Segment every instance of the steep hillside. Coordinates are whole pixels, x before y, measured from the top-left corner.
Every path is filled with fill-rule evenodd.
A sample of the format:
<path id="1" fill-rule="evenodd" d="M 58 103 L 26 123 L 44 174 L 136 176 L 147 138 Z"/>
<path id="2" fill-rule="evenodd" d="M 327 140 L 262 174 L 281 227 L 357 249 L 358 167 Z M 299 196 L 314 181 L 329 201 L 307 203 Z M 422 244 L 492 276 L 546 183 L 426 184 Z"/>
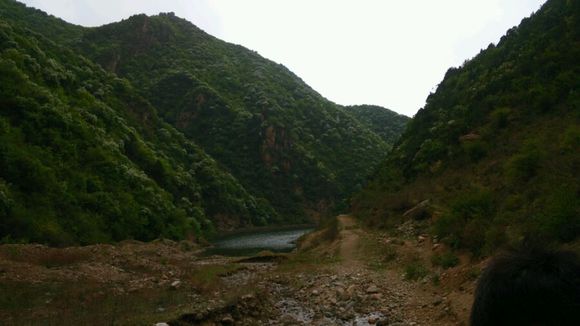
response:
<path id="1" fill-rule="evenodd" d="M 40 35 L 9 22 L 19 17 L 4 11 L 12 1 L 2 0 L 0 16 L 0 242 L 30 241 L 59 244 L 104 242 L 129 238 L 149 240 L 159 237 L 181 238 L 207 235 L 216 227 L 234 227 L 275 221 L 276 214 L 266 201 L 255 199 L 228 173 L 221 169 L 217 163 L 175 129 L 158 118 L 156 110 L 136 92 L 129 82 L 106 72 L 97 65 Z M 36 10 L 33 15 L 23 17 L 37 23 Z"/>
<path id="2" fill-rule="evenodd" d="M 164 14 L 152 17 L 140 15 L 123 21 L 87 31 L 81 43 L 76 46 L 107 69 L 132 81 L 159 110 L 161 116 L 196 142 L 221 163 L 253 193 L 268 199 L 281 214 L 289 220 L 300 221 L 308 215 L 323 214 L 338 201 L 359 187 L 375 166 L 384 159 L 390 146 L 351 115 L 346 109 L 324 99 L 285 67 L 265 59 L 254 52 L 219 40 L 205 33 L 190 23 L 171 14 Z"/>
<path id="3" fill-rule="evenodd" d="M 490 253 L 500 246 L 528 241 L 569 241 L 578 238 L 580 227 L 580 60 L 580 1 L 549 0 L 538 13 L 522 21 L 519 27 L 510 29 L 496 46 L 492 45 L 461 67 L 450 69 L 434 94 L 429 95 L 425 108 L 418 112 L 386 161 L 369 184 L 353 201 L 353 209 L 371 223 L 388 224 L 400 221 L 403 213 L 418 203 L 424 203 L 405 215 L 420 218 L 430 217 L 434 233 L 456 248 L 467 248 L 476 254 Z"/>
<path id="4" fill-rule="evenodd" d="M 149 240 L 160 236 L 176 238 L 207 236 L 216 230 L 285 222 L 297 223 L 324 214 L 341 205 L 348 194 L 359 188 L 374 166 L 383 160 L 390 146 L 350 111 L 324 99 L 288 70 L 242 47 L 222 42 L 172 14 L 150 17 L 139 15 L 118 23 L 96 28 L 76 26 L 12 0 L 0 0 L 0 66 L 2 70 L 0 92 L 0 236 L 3 241 L 35 241 L 57 244 L 102 242 L 130 238 Z"/>
<path id="5" fill-rule="evenodd" d="M 79 40 L 82 36 L 84 29 L 83 27 L 67 23 L 61 19 L 51 16 L 40 10 L 29 7 L 15 0 L 0 0 L 0 17 L 7 22 L 17 26 L 25 27 L 43 35 L 53 41 L 58 42 L 70 42 L 73 40 Z"/>
<path id="6" fill-rule="evenodd" d="M 352 114 L 369 129 L 378 135 L 388 144 L 394 144 L 405 130 L 406 126 L 410 120 L 408 117 L 379 106 L 368 105 L 347 106 L 348 111 Z"/>

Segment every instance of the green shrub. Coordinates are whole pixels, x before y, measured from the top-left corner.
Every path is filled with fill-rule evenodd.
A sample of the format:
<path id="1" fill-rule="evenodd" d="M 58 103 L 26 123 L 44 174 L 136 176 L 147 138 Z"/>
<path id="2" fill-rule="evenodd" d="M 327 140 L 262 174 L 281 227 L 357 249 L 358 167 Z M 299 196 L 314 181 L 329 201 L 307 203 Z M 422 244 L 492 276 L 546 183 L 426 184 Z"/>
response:
<path id="1" fill-rule="evenodd" d="M 434 255 L 431 260 L 432 264 L 436 266 L 440 266 L 445 269 L 446 269 L 457 266 L 459 263 L 459 259 L 454 253 L 450 252 L 444 252 L 446 253 L 438 254 Z"/>
<path id="2" fill-rule="evenodd" d="M 478 140 L 476 141 L 469 141 L 462 144 L 462 147 L 464 151 L 467 155 L 471 161 L 476 162 L 483 158 L 487 155 L 488 149 L 488 147 L 486 143 L 482 141 Z"/>
<path id="3" fill-rule="evenodd" d="M 556 240 L 565 242 L 572 241 L 580 235 L 580 203 L 577 190 L 572 187 L 562 187 L 555 190 L 552 194 L 548 196 L 544 209 L 540 212 L 532 219 L 533 223 L 530 234 L 531 237 L 538 237 L 542 240 L 552 241 Z"/>
<path id="4" fill-rule="evenodd" d="M 431 278 L 431 281 L 433 285 L 438 286 L 440 285 L 440 278 L 439 274 L 433 274 Z"/>
<path id="5" fill-rule="evenodd" d="M 491 125 L 494 130 L 498 130 L 504 128 L 508 125 L 511 109 L 503 107 L 504 108 L 499 108 L 493 111 L 490 116 L 491 116 Z"/>
<path id="6" fill-rule="evenodd" d="M 468 270 L 467 274 L 467 278 L 472 281 L 475 281 L 479 277 L 481 273 L 481 269 L 480 269 L 476 267 L 472 267 Z"/>
<path id="7" fill-rule="evenodd" d="M 560 147 L 562 151 L 573 153 L 580 148 L 580 127 L 575 125 L 567 128 L 564 132 L 560 143 Z"/>
<path id="8" fill-rule="evenodd" d="M 413 261 L 405 266 L 404 275 L 405 279 L 414 281 L 420 279 L 421 279 L 428 275 L 429 272 L 427 268 L 419 261 Z"/>
<path id="9" fill-rule="evenodd" d="M 494 199 L 489 191 L 483 190 L 476 190 L 465 194 L 457 198 L 451 205 L 450 209 L 435 222 L 434 227 L 434 233 L 454 248 L 465 248 L 477 255 L 481 254 L 482 249 L 485 244 L 485 232 L 493 219 L 495 214 Z"/>
<path id="10" fill-rule="evenodd" d="M 390 245 L 391 246 L 387 246 L 384 248 L 383 257 L 383 261 L 386 262 L 390 262 L 396 259 L 398 254 L 396 249 L 395 247 Z"/>
<path id="11" fill-rule="evenodd" d="M 536 175 L 540 165 L 542 155 L 539 149 L 532 145 L 527 145 L 517 154 L 516 154 L 509 159 L 506 166 L 506 172 L 509 180 L 515 183 L 527 181 Z"/>

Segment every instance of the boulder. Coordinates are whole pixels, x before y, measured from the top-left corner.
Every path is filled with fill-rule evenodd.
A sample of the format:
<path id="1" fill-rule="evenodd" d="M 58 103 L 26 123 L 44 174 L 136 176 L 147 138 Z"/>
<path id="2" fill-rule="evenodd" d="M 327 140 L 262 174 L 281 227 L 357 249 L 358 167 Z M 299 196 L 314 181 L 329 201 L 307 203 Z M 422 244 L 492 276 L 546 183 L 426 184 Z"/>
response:
<path id="1" fill-rule="evenodd" d="M 368 287 L 366 291 L 367 294 L 373 294 L 378 293 L 380 292 L 379 288 L 375 285 L 372 285 Z"/>
<path id="2" fill-rule="evenodd" d="M 405 217 L 409 217 L 416 220 L 421 220 L 429 218 L 431 215 L 430 210 L 429 212 L 430 206 L 430 200 L 428 199 L 421 202 L 414 207 L 406 211 L 403 215 Z"/>

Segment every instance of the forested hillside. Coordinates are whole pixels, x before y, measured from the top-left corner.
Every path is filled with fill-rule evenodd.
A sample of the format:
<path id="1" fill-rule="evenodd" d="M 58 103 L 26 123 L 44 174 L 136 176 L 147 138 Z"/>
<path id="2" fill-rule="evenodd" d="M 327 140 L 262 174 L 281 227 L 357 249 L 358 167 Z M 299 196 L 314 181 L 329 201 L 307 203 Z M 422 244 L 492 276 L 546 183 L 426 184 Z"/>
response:
<path id="1" fill-rule="evenodd" d="M 519 27 L 510 29 L 496 46 L 492 45 L 461 67 L 450 69 L 434 94 L 429 95 L 425 108 L 418 112 L 386 161 L 372 179 L 371 183 L 353 201 L 353 209 L 371 223 L 390 224 L 400 221 L 404 212 L 421 202 L 420 207 L 406 215 L 430 219 L 432 232 L 456 248 L 466 248 L 476 254 L 487 254 L 502 246 L 528 241 L 566 242 L 577 238 L 580 231 L 580 56 L 580 1 L 550 0 L 538 12 L 522 21 Z"/>
<path id="2" fill-rule="evenodd" d="M 379 106 L 369 105 L 356 105 L 347 107 L 348 111 L 356 117 L 361 122 L 378 135 L 388 144 L 394 144 L 405 130 L 410 118 Z"/>
<path id="3" fill-rule="evenodd" d="M 104 242 L 129 238 L 150 240 L 161 236 L 175 238 L 207 235 L 217 226 L 260 225 L 277 220 L 277 215 L 266 201 L 254 199 L 229 173 L 222 170 L 216 162 L 180 133 L 157 117 L 156 110 L 126 81 L 106 72 L 86 59 L 40 35 L 7 22 L 2 16 L 0 20 L 0 239 L 7 242 L 33 241 L 58 244 Z"/>
<path id="4" fill-rule="evenodd" d="M 153 17 L 138 15 L 124 21 L 87 31 L 80 44 L 74 45 L 105 68 L 132 81 L 158 109 L 161 116 L 199 144 L 238 178 L 245 187 L 258 196 L 267 198 L 284 217 L 294 220 L 303 220 L 307 212 L 324 212 L 361 185 L 373 168 L 385 158 L 390 145 L 352 116 L 349 111 L 326 100 L 283 66 L 265 59 L 254 52 L 237 45 L 228 44 L 205 33 L 190 23 L 171 14 L 163 14 Z"/>
<path id="5" fill-rule="evenodd" d="M 0 240 L 7 242 L 41 242 L 59 244 L 104 242 L 129 238 L 148 240 L 159 237 L 181 238 L 207 236 L 216 230 L 280 223 L 300 223 L 328 213 L 339 205 L 353 189 L 359 188 L 376 163 L 384 159 L 390 146 L 347 110 L 324 99 L 288 70 L 240 46 L 225 43 L 203 32 L 190 23 L 171 14 L 150 17 L 139 15 L 118 23 L 96 28 L 75 26 L 12 0 L 0 0 L 0 226 Z"/>

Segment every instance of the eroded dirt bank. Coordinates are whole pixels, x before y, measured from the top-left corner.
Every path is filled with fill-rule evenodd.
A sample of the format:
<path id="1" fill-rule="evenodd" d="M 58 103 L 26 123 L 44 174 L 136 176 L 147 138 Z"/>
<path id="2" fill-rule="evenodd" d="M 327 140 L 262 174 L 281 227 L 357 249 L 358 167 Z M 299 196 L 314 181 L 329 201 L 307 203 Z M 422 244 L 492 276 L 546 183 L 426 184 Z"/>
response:
<path id="1" fill-rule="evenodd" d="M 442 246 L 420 232 L 411 221 L 390 234 L 360 228 L 351 216 L 341 215 L 329 229 L 312 233 L 302 240 L 300 252 L 287 255 L 264 254 L 247 259 L 214 256 L 204 258 L 199 247 L 187 242 L 157 241 L 152 243 L 126 242 L 114 246 L 106 245 L 59 249 L 35 245 L 0 245 L 0 317 L 6 325 L 36 324 L 41 325 L 153 325 L 160 322 L 176 325 L 466 325 L 474 284 L 481 266 L 468 264 L 463 258 L 457 266 L 447 269 L 432 264 L 432 257 L 443 250 Z"/>

